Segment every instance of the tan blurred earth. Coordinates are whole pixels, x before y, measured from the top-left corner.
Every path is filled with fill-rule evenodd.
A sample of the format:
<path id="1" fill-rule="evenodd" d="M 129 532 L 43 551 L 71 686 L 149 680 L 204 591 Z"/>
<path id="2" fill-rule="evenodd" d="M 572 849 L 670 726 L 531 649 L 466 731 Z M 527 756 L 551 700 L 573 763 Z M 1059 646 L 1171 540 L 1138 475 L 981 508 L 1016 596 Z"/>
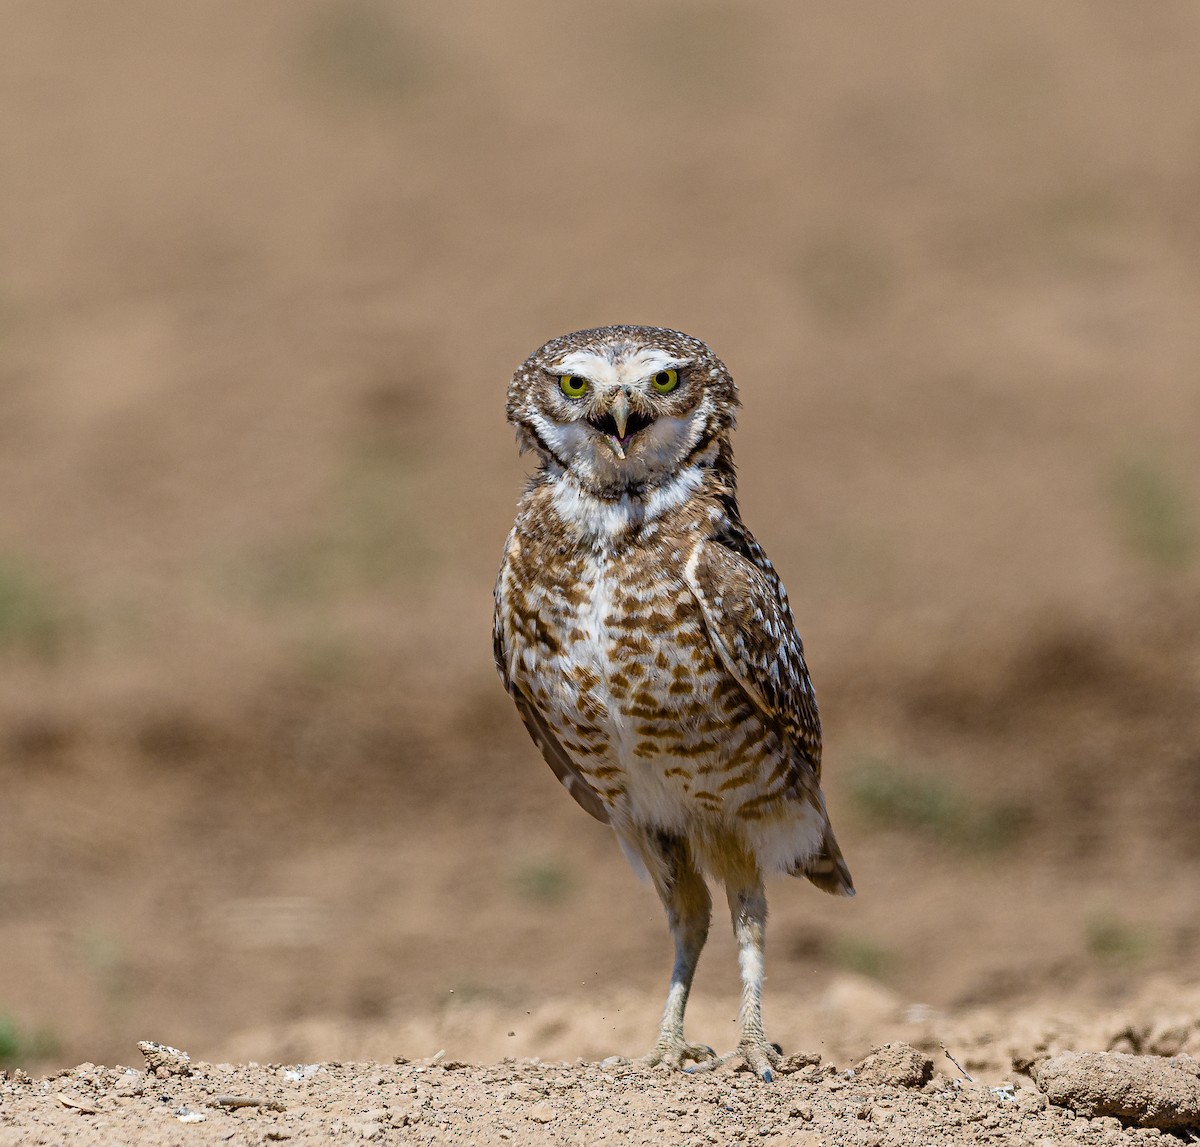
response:
<path id="1" fill-rule="evenodd" d="M 1012 1077 L 1011 1057 L 1050 1047 L 1162 1054 L 1200 1050 L 1200 449 L 1200 9 L 1185 2 L 819 4 L 683 2 L 394 5 L 380 0 L 71 4 L 5 2 L 0 56 L 0 1067 L 49 1072 L 78 1063 L 129 1064 L 138 1039 L 164 1040 L 207 1062 L 468 1061 L 600 1059 L 649 1047 L 669 970 L 670 947 L 657 899 L 552 779 L 495 680 L 490 653 L 491 585 L 524 471 L 502 408 L 513 366 L 552 334 L 617 321 L 673 326 L 708 340 L 739 380 L 741 508 L 788 584 L 823 708 L 828 801 L 860 895 L 836 902 L 793 880 L 772 884 L 765 1015 L 771 1037 L 846 1068 L 889 1038 L 952 1052 L 991 1087 Z M 717 926 L 697 978 L 689 1034 L 730 1045 L 738 997 L 733 939 Z"/>

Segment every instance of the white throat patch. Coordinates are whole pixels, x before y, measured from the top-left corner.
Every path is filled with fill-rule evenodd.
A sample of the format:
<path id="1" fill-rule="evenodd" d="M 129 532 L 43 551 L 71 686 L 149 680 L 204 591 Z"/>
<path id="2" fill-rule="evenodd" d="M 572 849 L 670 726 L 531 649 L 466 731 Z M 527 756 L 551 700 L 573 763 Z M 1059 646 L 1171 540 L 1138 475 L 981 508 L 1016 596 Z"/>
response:
<path id="1" fill-rule="evenodd" d="M 583 488 L 576 477 L 568 471 L 555 483 L 552 498 L 554 506 L 564 523 L 598 548 L 632 530 L 641 530 L 651 525 L 666 512 L 684 504 L 699 488 L 704 477 L 701 465 L 692 465 L 642 497 L 626 493 L 616 500 L 600 499 Z"/>

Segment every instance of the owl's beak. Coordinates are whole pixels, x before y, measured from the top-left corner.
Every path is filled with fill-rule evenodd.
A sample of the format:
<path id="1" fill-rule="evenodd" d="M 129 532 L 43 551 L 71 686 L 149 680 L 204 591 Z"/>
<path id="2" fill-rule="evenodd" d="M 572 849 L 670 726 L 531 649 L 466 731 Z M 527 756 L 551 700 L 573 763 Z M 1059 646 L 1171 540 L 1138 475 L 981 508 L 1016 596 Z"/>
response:
<path id="1" fill-rule="evenodd" d="M 631 409 L 628 390 L 620 389 L 612 398 L 605 413 L 599 417 L 594 416 L 589 420 L 596 429 L 605 434 L 612 448 L 619 458 L 624 459 L 631 441 L 636 434 L 650 424 L 653 419 L 637 411 Z"/>
<path id="2" fill-rule="evenodd" d="M 617 437 L 623 441 L 625 437 L 630 414 L 630 407 L 628 393 L 619 389 L 609 408 L 609 413 L 613 420 L 617 430 Z"/>
<path id="3" fill-rule="evenodd" d="M 616 430 L 616 434 L 612 442 L 613 448 L 620 458 L 626 458 L 627 429 L 631 411 L 627 390 L 621 389 L 616 394 L 610 405 L 608 413 Z"/>

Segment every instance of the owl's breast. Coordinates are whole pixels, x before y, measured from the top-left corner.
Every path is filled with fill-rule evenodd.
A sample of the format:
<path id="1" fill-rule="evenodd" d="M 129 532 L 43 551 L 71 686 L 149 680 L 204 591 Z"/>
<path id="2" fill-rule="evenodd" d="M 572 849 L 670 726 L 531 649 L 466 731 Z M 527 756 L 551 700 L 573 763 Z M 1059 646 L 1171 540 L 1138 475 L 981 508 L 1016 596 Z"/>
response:
<path id="1" fill-rule="evenodd" d="M 527 617 L 515 667 L 520 682 L 582 774 L 620 818 L 682 828 L 704 815 L 730 813 L 741 807 L 783 752 L 777 738 L 760 720 L 749 698 L 726 670 L 712 646 L 699 607 L 678 566 L 649 550 L 634 558 L 592 554 L 583 559 L 568 587 L 543 578 L 528 585 L 524 595 Z"/>

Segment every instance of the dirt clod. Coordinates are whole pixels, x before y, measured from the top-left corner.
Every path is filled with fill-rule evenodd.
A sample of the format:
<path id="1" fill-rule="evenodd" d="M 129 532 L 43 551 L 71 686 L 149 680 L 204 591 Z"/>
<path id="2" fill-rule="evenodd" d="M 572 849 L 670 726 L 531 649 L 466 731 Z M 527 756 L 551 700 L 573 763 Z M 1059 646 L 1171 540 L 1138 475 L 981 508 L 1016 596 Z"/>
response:
<path id="1" fill-rule="evenodd" d="M 775 1070 L 780 1074 L 790 1074 L 801 1071 L 809 1067 L 818 1067 L 821 1062 L 821 1054 L 806 1052 L 799 1052 L 784 1057 Z"/>
<path id="2" fill-rule="evenodd" d="M 1068 1108 L 1083 1116 L 1113 1116 L 1128 1125 L 1169 1130 L 1200 1126 L 1200 1079 L 1176 1063 L 1152 1056 L 1137 1056 L 1121 1053 L 1080 1053 L 1069 1052 L 1054 1057 L 1037 1066 L 1034 1078 L 1051 1103 Z"/>
<path id="3" fill-rule="evenodd" d="M 885 1087 L 889 1086 L 917 1088 L 922 1086 L 932 1078 L 933 1064 L 930 1058 L 909 1044 L 898 1042 L 880 1046 L 855 1067 L 855 1079 L 860 1082 Z"/>
<path id="4" fill-rule="evenodd" d="M 170 1076 L 186 1076 L 191 1074 L 191 1063 L 190 1056 L 182 1050 L 154 1041 L 139 1041 L 137 1045 L 146 1060 L 148 1071 L 159 1078 L 164 1079 Z"/>

